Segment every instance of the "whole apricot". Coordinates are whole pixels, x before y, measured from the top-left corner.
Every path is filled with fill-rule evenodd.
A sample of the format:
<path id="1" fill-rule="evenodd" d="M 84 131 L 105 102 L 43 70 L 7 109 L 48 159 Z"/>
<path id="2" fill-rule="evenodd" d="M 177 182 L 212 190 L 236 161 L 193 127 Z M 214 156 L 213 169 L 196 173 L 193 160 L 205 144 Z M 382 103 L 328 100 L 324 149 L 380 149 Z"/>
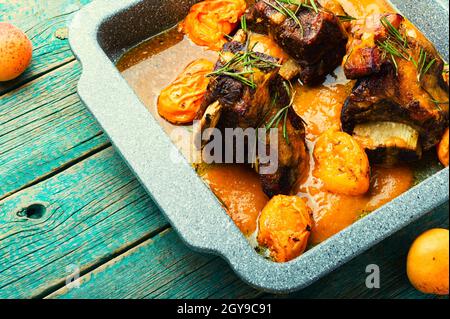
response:
<path id="1" fill-rule="evenodd" d="M 297 196 L 291 196 L 279 195 L 272 198 L 262 211 L 259 220 L 259 230 L 257 238 L 258 242 L 261 246 L 266 247 L 270 250 L 270 254 L 274 261 L 279 262 L 287 262 L 301 255 L 306 249 L 313 222 L 310 209 L 306 204 L 304 200 Z"/>
<path id="2" fill-rule="evenodd" d="M 445 295 L 449 295 L 449 230 L 445 229 L 431 229 L 418 237 L 412 245 L 409 251 L 407 259 L 407 274 L 410 281 L 415 288 L 420 291 L 427 294 Z"/>
<path id="3" fill-rule="evenodd" d="M 11 24 L 3 22 L 0 22 L 0 81 L 7 81 L 15 79 L 24 72 L 31 62 L 32 56 L 32 44 L 24 32 Z"/>

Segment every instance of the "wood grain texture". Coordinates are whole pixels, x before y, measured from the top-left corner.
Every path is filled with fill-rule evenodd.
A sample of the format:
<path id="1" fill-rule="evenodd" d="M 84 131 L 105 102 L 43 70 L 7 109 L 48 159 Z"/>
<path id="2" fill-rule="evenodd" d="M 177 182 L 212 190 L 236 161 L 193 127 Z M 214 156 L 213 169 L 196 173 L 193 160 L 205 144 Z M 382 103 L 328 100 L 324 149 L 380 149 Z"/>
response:
<path id="1" fill-rule="evenodd" d="M 115 152 L 109 148 L 81 162 L 60 174 L 11 196 L 0 202 L 0 298 L 26 298 L 35 297 L 64 284 L 68 266 L 73 265 L 79 267 L 81 272 L 87 271 L 156 232 L 168 226 L 166 221 L 132 174 Z M 46 213 L 40 219 L 31 219 L 18 213 L 33 204 L 45 205 Z"/>
<path id="2" fill-rule="evenodd" d="M 75 88 L 81 71 L 78 62 L 72 62 L 20 88 L 0 97 L 0 199 L 6 196 L 12 192 L 38 180 L 73 162 L 77 159 L 109 145 L 109 141 L 103 134 L 99 126 L 79 99 Z"/>
<path id="3" fill-rule="evenodd" d="M 62 289 L 50 297 L 75 298 L 205 298 L 231 284 L 241 284 L 237 294 L 254 296 L 260 293 L 241 283 L 224 261 L 219 258 L 192 252 L 180 240 L 173 230 L 169 229 L 106 264 L 94 271 L 81 278 L 82 283 L 80 289 Z"/>
<path id="4" fill-rule="evenodd" d="M 0 83 L 0 95 L 4 93 L 44 74 L 70 61 L 75 60 L 69 46 L 67 37 L 57 37 L 56 32 L 65 33 L 67 26 L 74 14 L 92 0 L 0 0 L 0 21 L 12 23 L 23 30 L 31 40 L 33 45 L 33 59 L 31 64 L 27 71 L 17 79 L 8 82 Z"/>
<path id="5" fill-rule="evenodd" d="M 81 286 L 75 290 L 64 286 L 48 298 L 219 298 L 253 298 L 257 297 L 272 298 L 393 298 L 423 298 L 428 297 L 416 291 L 409 283 L 404 272 L 405 266 L 405 258 L 408 248 L 416 236 L 423 231 L 432 227 L 448 227 L 448 204 L 423 218 L 376 246 L 338 270 L 298 293 L 283 296 L 264 294 L 246 285 L 234 275 L 227 264 L 221 258 L 204 256 L 190 251 L 180 241 L 173 231 L 169 230 L 131 250 L 81 278 Z M 365 269 L 368 264 L 377 264 L 381 271 L 381 289 L 367 289 L 365 285 L 366 274 Z"/>
<path id="6" fill-rule="evenodd" d="M 0 84 L 0 298 L 47 296 L 57 298 L 234 298 L 274 297 L 255 290 L 239 280 L 226 263 L 218 257 L 194 253 L 184 245 L 162 216 L 123 162 L 111 149 L 108 141 L 76 95 L 76 84 L 81 69 L 69 50 L 67 39 L 58 39 L 54 32 L 64 29 L 74 13 L 91 0 L 0 0 L 0 19 L 12 22 L 26 31 L 34 43 L 34 60 L 27 72 L 16 81 Z M 413 239 L 423 230 L 435 226 L 448 227 L 448 206 L 397 234 L 318 282 L 307 289 L 292 295 L 275 297 L 317 298 L 335 297 L 358 298 L 375 297 L 426 298 L 410 286 L 404 274 L 404 262 L 406 251 Z M 377 263 L 382 270 L 382 290 L 367 290 L 364 284 L 366 264 Z M 79 289 L 67 289 L 64 285 L 70 264 L 80 267 L 83 283 Z M 48 210 L 41 219 L 31 219 L 17 213 L 35 203 L 43 204 Z"/>

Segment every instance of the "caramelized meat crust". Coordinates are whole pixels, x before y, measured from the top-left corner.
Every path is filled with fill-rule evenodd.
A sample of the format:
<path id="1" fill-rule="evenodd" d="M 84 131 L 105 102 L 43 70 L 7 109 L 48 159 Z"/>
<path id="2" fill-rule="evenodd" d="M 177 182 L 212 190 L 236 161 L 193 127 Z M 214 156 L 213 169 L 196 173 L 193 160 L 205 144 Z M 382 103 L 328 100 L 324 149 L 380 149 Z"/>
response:
<path id="1" fill-rule="evenodd" d="M 387 62 L 387 55 L 378 47 L 377 43 L 385 40 L 388 35 L 386 28 L 381 23 L 381 18 L 386 18 L 392 26 L 398 29 L 404 18 L 398 14 L 377 14 L 368 16 L 364 19 L 354 21 L 350 29 L 350 38 L 348 42 L 347 49 L 348 54 L 344 59 L 344 73 L 348 79 L 356 79 L 376 73 L 380 72 L 382 65 Z"/>
<path id="2" fill-rule="evenodd" d="M 367 17 L 364 23 L 355 22 L 352 31 L 352 39 L 349 43 L 347 61 L 344 68 L 347 77 L 359 79 L 352 92 L 346 101 L 342 111 L 341 118 L 344 131 L 353 134 L 356 126 L 360 124 L 369 123 L 372 129 L 387 127 L 376 123 L 399 123 L 407 125 L 406 128 L 400 125 L 396 126 L 397 132 L 384 144 L 394 144 L 394 147 L 368 149 L 369 153 L 373 153 L 372 159 L 376 162 L 390 152 L 391 157 L 401 157 L 406 160 L 413 160 L 421 157 L 422 150 L 428 150 L 437 145 L 448 124 L 449 91 L 443 77 L 444 62 L 432 44 L 408 21 L 398 14 L 386 14 Z M 410 144 L 404 153 L 404 140 L 397 144 L 400 136 L 414 136 L 414 129 L 419 135 L 419 142 L 417 146 Z M 400 55 L 393 54 L 380 45 L 383 40 L 394 48 L 393 52 L 401 52 Z M 373 136 L 381 136 L 380 132 L 371 132 Z M 393 154 L 389 148 L 397 148 Z"/>
<path id="3" fill-rule="evenodd" d="M 277 76 L 278 67 L 268 69 L 256 69 L 253 77 L 256 88 L 250 87 L 232 76 L 222 75 L 212 77 L 206 93 L 204 102 L 200 111 L 198 118 L 200 118 L 207 107 L 218 100 L 222 108 L 222 116 L 221 122 L 222 126 L 232 128 L 239 127 L 244 129 L 250 127 L 257 127 L 263 117 L 269 110 L 271 101 L 270 90 L 270 84 Z M 214 69 L 216 71 L 222 68 L 226 63 L 223 58 L 230 54 L 229 58 L 231 58 L 236 54 L 246 51 L 245 44 L 233 41 L 225 44 L 222 50 L 222 57 L 217 62 Z M 262 53 L 254 53 L 267 61 L 275 63 L 278 60 Z M 233 70 L 235 73 L 239 70 Z"/>
<path id="4" fill-rule="evenodd" d="M 255 88 L 251 87 L 231 75 L 222 74 L 212 77 L 206 94 L 202 109 L 198 115 L 200 119 L 208 107 L 218 102 L 221 108 L 220 117 L 216 126 L 223 131 L 227 128 L 258 128 L 263 127 L 284 107 L 290 104 L 290 98 L 283 84 L 283 80 L 277 75 L 278 67 L 270 68 L 254 70 L 253 77 Z M 302 165 L 306 160 L 305 133 L 303 121 L 290 106 L 285 121 L 278 121 L 278 138 L 276 150 L 271 150 L 272 145 L 269 132 L 266 136 L 266 154 L 272 154 L 277 151 L 278 159 L 278 167 L 273 174 L 260 174 L 264 192 L 270 197 L 280 194 L 289 194 L 299 175 Z M 247 50 L 246 44 L 235 41 L 225 44 L 214 70 L 220 70 L 227 62 L 223 60 Z M 266 61 L 277 62 L 274 58 L 262 53 L 255 53 Z M 266 165 L 258 162 L 255 167 L 260 173 Z M 238 70 L 229 70 L 233 72 L 238 72 Z M 249 144 L 244 146 L 248 148 Z"/>
<path id="5" fill-rule="evenodd" d="M 395 69 L 390 63 L 386 63 L 381 68 L 380 72 L 371 76 L 362 78 L 357 82 L 352 92 L 344 104 L 341 117 L 343 130 L 351 135 L 356 125 L 361 123 L 389 121 L 407 124 L 419 132 L 422 149 L 427 150 L 435 146 L 439 141 L 448 124 L 448 93 L 442 81 L 437 81 L 435 89 L 439 91 L 439 95 L 446 95 L 447 104 L 437 104 L 433 97 L 419 85 L 415 85 L 416 79 L 408 76 L 409 72 L 399 70 L 398 77 Z M 435 75 L 428 74 L 429 80 L 437 79 L 443 63 L 435 67 Z"/>
<path id="6" fill-rule="evenodd" d="M 273 7 L 279 5 L 273 0 L 259 1 L 252 7 L 248 11 L 246 17 L 250 28 L 255 31 L 267 33 L 272 36 L 277 43 L 301 66 L 300 79 L 304 84 L 311 85 L 319 84 L 324 81 L 326 75 L 334 71 L 341 63 L 346 51 L 347 35 L 338 18 L 331 12 L 321 7 L 319 8 L 318 12 L 312 9 L 302 7 L 296 14 L 298 21 L 284 15 L 278 11 Z M 296 10 L 296 6 L 291 6 L 294 13 Z"/>

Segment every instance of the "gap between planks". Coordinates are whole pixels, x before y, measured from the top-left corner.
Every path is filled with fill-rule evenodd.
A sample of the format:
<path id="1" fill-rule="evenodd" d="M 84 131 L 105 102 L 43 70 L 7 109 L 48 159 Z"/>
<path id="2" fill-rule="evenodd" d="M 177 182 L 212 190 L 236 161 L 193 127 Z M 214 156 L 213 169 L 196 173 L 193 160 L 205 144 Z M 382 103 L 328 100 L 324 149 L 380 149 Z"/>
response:
<path id="1" fill-rule="evenodd" d="M 87 199 L 83 205 L 67 206 L 67 201 L 73 200 L 73 194 L 77 194 L 75 190 L 68 194 L 65 189 L 56 190 L 49 195 L 52 200 L 52 206 L 51 211 L 56 212 L 54 205 L 62 208 L 67 207 L 66 214 L 72 220 L 55 220 L 59 225 L 50 224 L 43 219 L 42 226 L 32 223 L 29 225 L 29 229 L 22 226 L 12 226 L 12 230 L 24 231 L 52 229 L 49 235 L 59 237 L 62 230 L 52 231 L 61 225 L 65 224 L 67 226 L 61 226 L 63 232 L 68 227 L 73 228 L 72 232 L 65 233 L 64 241 L 70 241 L 66 246 L 71 246 L 74 238 L 81 238 L 88 239 L 88 234 L 80 233 L 74 228 L 81 223 L 98 228 L 88 232 L 94 234 L 98 238 L 102 233 L 97 234 L 98 230 L 104 231 L 105 226 L 116 225 L 121 229 L 114 230 L 113 234 L 114 238 L 123 237 L 122 239 L 111 242 L 104 243 L 104 240 L 101 241 L 100 248 L 96 248 L 93 256 L 85 258 L 82 262 L 77 256 L 82 274 L 88 273 L 102 265 L 119 256 L 142 243 L 155 236 L 169 227 L 169 225 L 154 205 L 149 201 L 147 193 L 143 189 L 117 154 L 113 150 L 111 146 L 106 149 L 78 163 L 78 167 L 66 168 L 67 172 L 63 172 L 34 186 L 34 190 L 24 190 L 22 194 L 18 194 L 1 202 L 0 206 L 5 208 L 5 221 L 11 225 L 16 219 L 12 216 L 16 208 L 21 204 L 23 199 L 25 199 L 24 204 L 47 198 L 46 192 L 49 187 L 53 188 L 60 182 L 70 177 L 73 181 L 69 185 L 77 185 L 80 178 L 73 179 L 73 173 L 84 170 L 85 165 L 87 170 L 81 178 L 82 182 L 91 184 L 92 179 L 98 180 L 97 184 L 91 186 L 90 197 L 96 201 L 92 202 Z M 53 277 L 39 282 L 31 290 L 27 287 L 24 292 L 29 298 L 36 298 L 43 297 L 64 285 L 66 277 L 60 270 Z M 15 261 L 15 264 L 5 264 L 1 272 L 6 272 L 8 268 L 12 268 L 9 272 L 2 275 L 5 280 L 3 284 L 10 285 L 26 277 L 29 270 L 24 270 L 19 274 L 13 275 L 18 277 L 12 277 L 8 274 L 16 268 L 27 262 L 27 257 L 21 253 Z M 72 259 L 70 257 L 66 258 L 59 253 L 52 253 L 49 255 L 45 254 L 50 263 L 43 272 L 46 273 L 53 267 L 64 265 Z M 39 249 L 44 248 L 47 252 L 49 247 L 59 243 L 61 239 L 56 238 L 54 241 L 40 235 L 35 239 L 43 243 L 35 243 L 30 253 L 33 253 L 33 249 Z M 80 253 L 94 253 L 84 247 L 83 241 L 77 241 L 78 248 L 85 249 Z M 146 220 L 151 222 L 144 223 L 139 227 L 132 226 L 135 222 L 139 222 L 142 217 Z M 12 297 L 17 294 L 5 291 L 4 297 Z M 101 163 L 105 172 L 94 170 Z M 111 198 L 110 194 L 113 190 L 115 194 L 113 203 L 107 198 Z M 137 188 L 130 189 L 126 186 L 132 182 Z M 127 229 L 123 230 L 119 225 L 125 225 L 124 223 L 130 225 Z M 60 258 L 64 258 L 64 261 L 58 262 L 53 266 L 49 266 Z M 133 204 L 130 200 L 131 197 L 134 201 L 138 200 L 141 204 Z M 121 211 L 120 216 L 115 217 L 117 208 Z M 124 195 L 129 198 L 121 204 Z M 80 214 L 80 217 L 70 217 L 74 214 Z M 96 227 L 97 223 L 102 223 L 104 226 Z M 35 261 L 33 265 L 43 267 Z M 112 177 L 115 180 L 110 182 L 108 178 Z M 98 210 L 99 214 L 91 210 L 93 209 Z M 103 217 L 95 217 L 102 213 Z M 62 196 L 67 197 L 65 198 L 56 199 Z M 2 239 L 7 241 L 7 236 Z M 145 212 L 141 211 L 145 206 Z M 109 222 L 103 222 L 103 220 L 109 220 Z M 8 256 L 8 250 L 6 250 L 6 256 Z M 46 185 L 38 186 L 42 183 Z M 99 186 L 104 190 L 99 190 Z M 113 205 L 118 206 L 108 208 Z M 32 279 L 36 276 L 32 274 Z M 35 259 L 40 257 L 36 255 Z M 4 244 L 8 245 L 8 241 Z M 111 170 L 113 166 L 115 169 Z M 99 172 L 101 175 L 97 176 Z"/>

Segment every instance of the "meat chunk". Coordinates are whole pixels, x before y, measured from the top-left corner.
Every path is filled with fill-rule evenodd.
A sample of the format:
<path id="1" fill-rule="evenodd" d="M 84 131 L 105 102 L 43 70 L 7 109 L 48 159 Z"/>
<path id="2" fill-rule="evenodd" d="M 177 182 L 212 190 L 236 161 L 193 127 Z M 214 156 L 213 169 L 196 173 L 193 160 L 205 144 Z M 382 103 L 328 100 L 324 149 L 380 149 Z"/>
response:
<path id="1" fill-rule="evenodd" d="M 371 123 L 374 128 L 371 133 L 364 136 L 359 135 L 359 140 L 366 138 L 363 143 L 372 155 L 372 159 L 377 162 L 382 162 L 393 156 L 399 159 L 410 160 L 420 158 L 421 154 L 420 146 L 408 142 L 408 138 L 402 138 L 407 129 L 397 126 L 397 132 L 393 132 L 390 136 L 383 134 L 390 140 L 377 144 L 373 144 L 376 135 L 382 135 L 377 129 L 383 129 L 383 125 L 373 125 L 377 123 L 387 122 L 402 123 L 417 131 L 422 150 L 427 150 L 435 146 L 438 142 L 448 124 L 448 92 L 445 88 L 440 73 L 442 69 L 442 63 L 437 62 L 431 73 L 427 75 L 425 81 L 432 82 L 423 86 L 432 85 L 434 93 L 428 92 L 418 82 L 416 73 L 408 63 L 400 62 L 397 76 L 395 68 L 389 63 L 383 65 L 379 73 L 360 79 L 357 83 L 344 105 L 341 117 L 344 131 L 355 135 L 362 127 L 357 125 Z M 396 149 L 397 154 L 388 154 L 391 148 Z M 415 132 L 412 132 L 406 136 L 413 136 Z M 393 163 L 392 158 L 388 161 Z"/>
<path id="2" fill-rule="evenodd" d="M 278 68 L 270 65 L 276 66 L 277 60 L 267 55 L 255 52 L 253 54 L 261 58 L 262 61 L 267 61 L 267 67 L 262 69 L 254 68 L 251 70 L 245 70 L 243 63 L 239 63 L 228 65 L 234 60 L 241 59 L 246 50 L 246 43 L 234 42 L 228 42 L 222 49 L 221 56 L 216 64 L 215 69 L 216 75 L 211 78 L 200 115 L 202 115 L 206 107 L 218 100 L 222 108 L 221 124 L 225 127 L 238 127 L 243 128 L 256 127 L 262 118 L 268 111 L 271 101 L 269 85 L 277 75 Z M 246 72 L 253 72 L 250 77 Z M 225 72 L 221 72 L 224 68 L 228 68 Z"/>
<path id="3" fill-rule="evenodd" d="M 271 143 L 269 131 L 266 135 L 265 145 L 267 155 L 276 152 L 278 159 L 278 166 L 275 172 L 268 174 L 263 172 L 269 163 L 251 162 L 260 174 L 264 192 L 270 197 L 279 194 L 289 194 L 293 185 L 299 176 L 302 165 L 306 159 L 306 152 L 303 123 L 290 105 L 290 99 L 281 79 L 277 74 L 278 69 L 277 59 L 260 52 L 250 52 L 249 41 L 239 32 L 235 38 L 241 41 L 232 41 L 224 46 L 210 81 L 201 112 L 197 116 L 202 119 L 201 123 L 206 123 L 204 128 L 210 128 L 214 126 L 224 131 L 228 128 L 261 128 L 267 125 L 278 130 L 277 143 Z M 248 54 L 257 57 L 252 64 L 251 70 L 246 69 L 247 64 L 245 58 Z M 244 153 L 248 154 L 247 150 L 255 145 L 249 145 L 247 140 Z M 246 162 L 250 162 L 255 159 L 246 158 Z M 272 150 L 273 145 L 277 146 L 277 150 Z"/>
<path id="4" fill-rule="evenodd" d="M 362 38 L 364 41 L 355 40 L 349 47 L 348 61 L 345 66 L 346 76 L 359 79 L 344 105 L 341 117 L 344 131 L 354 135 L 366 148 L 372 161 L 392 164 L 399 160 L 414 160 L 420 158 L 423 152 L 437 145 L 448 124 L 449 92 L 442 75 L 444 63 L 434 47 L 410 22 L 397 14 L 377 15 L 367 18 L 364 24 L 365 31 L 355 26 L 352 35 L 354 39 Z M 373 37 L 367 36 L 367 32 L 372 32 Z"/>
<path id="5" fill-rule="evenodd" d="M 306 168 L 307 158 L 307 151 L 305 143 L 305 129 L 303 121 L 290 106 L 286 111 L 287 120 L 285 124 L 282 120 L 275 128 L 278 130 L 278 140 L 276 145 L 278 146 L 278 169 L 272 174 L 261 174 L 260 177 L 264 192 L 270 197 L 281 194 L 289 195 L 293 186 L 300 177 L 302 173 Z M 280 106 L 273 108 L 271 114 L 266 118 L 269 123 L 280 110 Z M 266 142 L 266 151 L 269 155 L 269 148 L 274 146 L 270 142 L 270 137 L 267 133 Z M 258 163 L 257 169 L 260 173 L 265 164 Z M 281 105 L 288 105 L 286 104 L 278 104 Z"/>
<path id="6" fill-rule="evenodd" d="M 356 79 L 376 73 L 380 72 L 381 67 L 387 60 L 387 55 L 378 47 L 377 43 L 384 41 L 388 36 L 388 32 L 381 22 L 384 17 L 393 27 L 398 29 L 404 18 L 398 14 L 376 14 L 368 16 L 364 19 L 356 20 L 352 22 L 350 32 L 350 38 L 348 42 L 347 49 L 348 54 L 344 59 L 344 71 L 347 78 L 352 79 Z"/>
<path id="7" fill-rule="evenodd" d="M 347 35 L 337 16 L 318 5 L 317 11 L 310 7 L 291 5 L 272 0 L 257 1 L 248 11 L 246 17 L 249 27 L 257 32 L 264 32 L 270 34 L 274 39 L 298 64 L 300 68 L 299 78 L 304 84 L 313 85 L 323 82 L 325 76 L 333 71 L 341 63 L 346 51 Z"/>

